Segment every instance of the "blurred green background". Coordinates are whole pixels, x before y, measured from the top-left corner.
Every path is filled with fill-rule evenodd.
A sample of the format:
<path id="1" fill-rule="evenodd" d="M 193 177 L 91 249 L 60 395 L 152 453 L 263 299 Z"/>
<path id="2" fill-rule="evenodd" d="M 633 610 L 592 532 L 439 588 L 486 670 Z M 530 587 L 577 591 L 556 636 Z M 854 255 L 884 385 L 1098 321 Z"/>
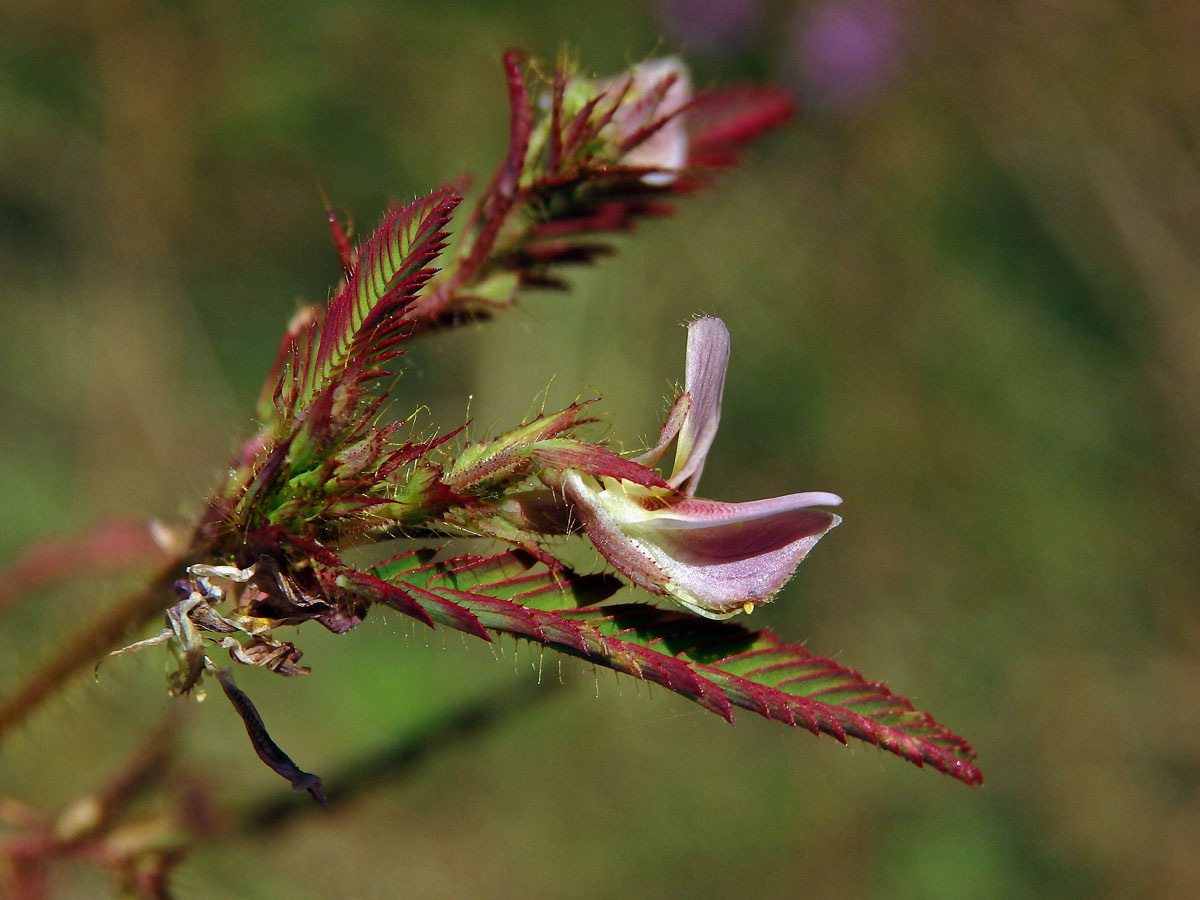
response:
<path id="1" fill-rule="evenodd" d="M 973 790 L 866 746 L 844 747 L 743 714 L 734 728 L 669 693 L 569 662 L 543 661 L 530 649 L 436 633 L 382 614 L 340 639 L 312 627 L 297 635 L 314 675 L 286 681 L 256 670 L 239 675 L 284 748 L 318 774 L 431 727 L 462 705 L 492 699 L 503 714 L 325 814 L 316 811 L 253 837 L 222 836 L 196 846 L 174 879 L 181 898 L 468 897 L 1194 897 L 1200 881 L 1200 302 L 1200 11 L 1191 1 L 929 2 L 446 2 L 271 3 L 2 0 L 0 21 L 0 565 L 43 536 L 81 532 L 106 517 L 193 514 L 250 420 L 256 390 L 296 303 L 321 301 L 337 277 L 317 185 L 366 232 L 385 206 L 470 171 L 485 179 L 504 148 L 507 113 L 499 54 L 515 45 L 547 58 L 565 43 L 601 74 L 654 53 L 684 51 L 700 84 L 770 78 L 798 91 L 805 113 L 751 152 L 747 165 L 622 244 L 619 257 L 575 275 L 572 295 L 534 295 L 499 320 L 414 346 L 395 394 L 401 412 L 425 403 L 429 422 L 456 426 L 470 409 L 476 435 L 515 423 L 548 384 L 551 404 L 598 391 L 613 438 L 632 448 L 652 435 L 683 364 L 684 321 L 699 311 L 724 316 L 734 340 L 723 431 L 708 462 L 703 494 L 734 501 L 811 488 L 841 493 L 845 517 L 775 604 L 753 619 L 892 686 L 975 743 L 987 783 Z M 163 656 L 152 650 L 83 678 L 0 748 L 0 789 L 50 809 L 99 784 L 164 714 Z M 288 791 L 254 756 L 236 719 L 219 699 L 192 709 L 179 777 L 196 779 L 221 811 Z M 126 583 L 110 576 L 73 582 L 14 607 L 0 623 L 0 693 L 51 652 L 59 635 L 112 601 Z M 67 871 L 61 896 L 96 897 L 104 881 Z"/>

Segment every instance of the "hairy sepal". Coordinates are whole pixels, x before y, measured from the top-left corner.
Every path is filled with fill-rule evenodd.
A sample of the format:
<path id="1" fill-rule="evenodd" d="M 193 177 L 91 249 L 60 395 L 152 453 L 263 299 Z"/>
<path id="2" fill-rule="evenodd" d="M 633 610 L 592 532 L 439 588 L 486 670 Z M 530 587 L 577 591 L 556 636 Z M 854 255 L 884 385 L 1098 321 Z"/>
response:
<path id="1" fill-rule="evenodd" d="M 508 482 L 527 473 L 531 468 L 536 450 L 558 436 L 571 433 L 576 428 L 596 421 L 580 417 L 585 404 L 575 403 L 561 411 L 550 415 L 542 415 L 491 440 L 466 446 L 447 470 L 443 480 L 448 487 L 459 494 L 478 494 L 496 490 Z"/>

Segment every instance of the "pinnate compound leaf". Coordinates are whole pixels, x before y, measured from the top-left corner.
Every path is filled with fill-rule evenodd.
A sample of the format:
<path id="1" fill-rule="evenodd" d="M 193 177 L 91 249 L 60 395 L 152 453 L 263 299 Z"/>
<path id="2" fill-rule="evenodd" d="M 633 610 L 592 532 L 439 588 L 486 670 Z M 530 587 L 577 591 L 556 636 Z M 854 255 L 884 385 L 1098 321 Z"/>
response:
<path id="1" fill-rule="evenodd" d="M 534 114 L 526 81 L 525 69 L 529 61 L 523 52 L 509 49 L 504 55 L 503 61 L 507 82 L 510 110 L 510 130 L 508 150 L 467 224 L 467 251 L 461 264 L 455 271 L 453 285 L 458 287 L 474 277 L 495 245 L 499 233 L 520 197 L 520 181 L 525 171 L 526 157 L 534 124 Z"/>
<path id="2" fill-rule="evenodd" d="M 715 689 L 732 704 L 786 724 L 828 734 L 845 743 L 848 736 L 877 745 L 921 767 L 926 764 L 967 784 L 982 783 L 982 774 L 972 763 L 974 752 L 968 743 L 880 683 L 866 681 L 859 673 L 826 658 L 814 656 L 798 644 L 787 644 L 770 632 L 752 632 L 728 621 L 702 620 L 681 612 L 640 604 L 560 611 L 565 618 L 587 622 L 602 631 L 610 642 L 618 640 L 687 664 L 701 681 L 706 692 Z"/>
<path id="3" fill-rule="evenodd" d="M 414 553 L 378 566 L 375 574 L 415 599 L 433 621 L 478 635 L 477 625 L 494 632 L 508 633 L 667 688 L 732 722 L 734 705 L 779 722 L 832 736 L 844 744 L 850 737 L 876 745 L 920 767 L 926 765 L 972 786 L 983 781 L 969 744 L 885 686 L 765 631 L 756 633 L 728 621 L 697 618 L 686 613 L 639 603 L 594 605 L 614 592 L 620 583 L 609 576 L 580 575 L 567 570 L 535 571 L 533 561 L 517 550 L 490 557 L 468 557 L 435 562 Z M 463 627 L 463 612 L 470 613 L 470 627 Z"/>
<path id="4" fill-rule="evenodd" d="M 445 246 L 446 227 L 460 199 L 454 192 L 444 188 L 427 197 L 390 212 L 378 230 L 360 249 L 352 275 L 328 307 L 318 340 L 312 346 L 308 357 L 299 361 L 302 373 L 299 406 L 306 405 L 322 387 L 341 378 L 350 362 L 368 372 L 387 359 L 394 344 L 406 335 L 403 314 L 434 271 L 429 266 Z"/>

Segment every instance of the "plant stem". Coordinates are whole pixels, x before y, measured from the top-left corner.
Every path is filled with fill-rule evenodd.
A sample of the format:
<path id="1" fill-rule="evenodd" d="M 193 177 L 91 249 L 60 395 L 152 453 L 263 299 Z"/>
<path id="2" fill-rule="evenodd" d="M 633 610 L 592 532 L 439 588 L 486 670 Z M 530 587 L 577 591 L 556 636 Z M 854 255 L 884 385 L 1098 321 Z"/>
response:
<path id="1" fill-rule="evenodd" d="M 132 632 L 143 627 L 176 599 L 172 591 L 173 583 L 186 574 L 186 567 L 197 557 L 192 551 L 162 569 L 143 590 L 129 596 L 104 613 L 99 619 L 76 634 L 59 654 L 41 667 L 0 704 L 0 739 L 61 688 L 71 676 L 117 646 Z"/>

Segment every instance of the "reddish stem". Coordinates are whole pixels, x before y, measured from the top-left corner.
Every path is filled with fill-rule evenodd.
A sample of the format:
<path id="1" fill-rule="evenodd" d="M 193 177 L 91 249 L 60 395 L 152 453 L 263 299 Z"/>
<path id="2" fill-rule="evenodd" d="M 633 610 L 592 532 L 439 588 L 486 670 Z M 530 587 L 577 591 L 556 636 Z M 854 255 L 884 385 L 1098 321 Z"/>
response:
<path id="1" fill-rule="evenodd" d="M 176 600 L 172 589 L 175 581 L 185 575 L 187 566 L 206 555 L 207 546 L 198 546 L 161 570 L 143 590 L 129 596 L 103 613 L 99 619 L 79 632 L 68 641 L 64 649 L 23 682 L 14 693 L 0 702 L 0 739 L 66 684 L 69 678 L 108 652 L 118 647 L 133 632 L 142 628 Z"/>

